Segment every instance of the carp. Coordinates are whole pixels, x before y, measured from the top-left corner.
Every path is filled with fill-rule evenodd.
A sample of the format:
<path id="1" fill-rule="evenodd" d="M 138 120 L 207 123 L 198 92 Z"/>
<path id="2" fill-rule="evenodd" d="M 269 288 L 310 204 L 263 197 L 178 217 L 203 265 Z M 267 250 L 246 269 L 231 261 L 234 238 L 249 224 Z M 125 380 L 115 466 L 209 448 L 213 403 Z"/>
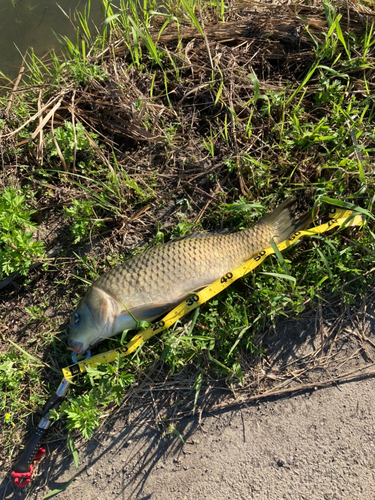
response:
<path id="1" fill-rule="evenodd" d="M 271 246 L 271 238 L 277 244 L 289 238 L 292 234 L 305 228 L 312 220 L 311 211 L 296 219 L 293 215 L 295 211 L 296 198 L 289 198 L 273 211 L 262 218 L 255 226 L 238 232 L 226 234 L 195 234 L 151 248 L 133 257 L 99 277 L 90 287 L 78 305 L 70 321 L 69 348 L 80 354 L 101 341 L 123 331 L 135 328 L 138 321 L 152 321 L 169 311 L 192 293 L 202 289 L 245 262 L 262 250 Z"/>

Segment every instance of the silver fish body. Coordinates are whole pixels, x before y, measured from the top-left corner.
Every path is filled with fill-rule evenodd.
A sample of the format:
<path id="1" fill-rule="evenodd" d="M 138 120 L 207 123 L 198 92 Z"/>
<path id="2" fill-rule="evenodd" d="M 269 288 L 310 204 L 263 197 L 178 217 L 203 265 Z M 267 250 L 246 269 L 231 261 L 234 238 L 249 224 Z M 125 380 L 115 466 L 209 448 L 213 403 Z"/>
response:
<path id="1" fill-rule="evenodd" d="M 79 304 L 71 320 L 71 330 L 68 343 L 71 349 L 80 353 L 104 339 L 136 326 L 136 321 L 152 321 L 175 306 L 191 293 L 209 285 L 223 275 L 237 267 L 263 249 L 269 247 L 272 238 L 278 243 L 285 240 L 294 232 L 303 228 L 311 221 L 311 214 L 307 214 L 298 220 L 293 220 L 294 198 L 290 198 L 269 214 L 264 217 L 253 227 L 233 234 L 201 235 L 188 237 L 154 247 L 132 258 L 101 276 L 89 289 Z"/>

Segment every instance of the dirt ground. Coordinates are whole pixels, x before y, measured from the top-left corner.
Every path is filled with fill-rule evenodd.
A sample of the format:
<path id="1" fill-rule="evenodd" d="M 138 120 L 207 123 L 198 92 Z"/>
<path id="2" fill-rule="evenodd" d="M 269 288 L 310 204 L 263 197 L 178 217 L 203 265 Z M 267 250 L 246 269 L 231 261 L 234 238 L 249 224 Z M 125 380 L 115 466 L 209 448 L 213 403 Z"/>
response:
<path id="1" fill-rule="evenodd" d="M 195 415 L 175 419 L 173 424 L 184 440 L 184 445 L 177 435 L 162 426 L 164 409 L 151 385 L 130 404 L 120 409 L 89 443 L 79 445 L 80 461 L 75 481 L 61 494 L 66 500 L 87 499 L 107 500 L 116 498 L 146 500 L 245 499 L 368 500 L 375 499 L 375 390 L 374 380 L 375 338 L 374 334 L 375 318 L 371 295 L 363 302 L 341 310 L 328 307 L 309 313 L 301 321 L 285 320 L 279 323 L 273 336 L 267 338 L 266 355 L 252 381 L 234 389 L 237 397 L 223 389 L 207 386 Z M 27 490 L 16 490 L 5 474 L 0 487 L 0 499 L 40 499 L 75 476 L 75 465 L 64 443 L 51 440 L 48 445 L 48 453 L 37 469 L 31 488 Z M 277 395 L 255 401 L 250 389 L 256 378 L 268 381 L 268 391 Z"/>

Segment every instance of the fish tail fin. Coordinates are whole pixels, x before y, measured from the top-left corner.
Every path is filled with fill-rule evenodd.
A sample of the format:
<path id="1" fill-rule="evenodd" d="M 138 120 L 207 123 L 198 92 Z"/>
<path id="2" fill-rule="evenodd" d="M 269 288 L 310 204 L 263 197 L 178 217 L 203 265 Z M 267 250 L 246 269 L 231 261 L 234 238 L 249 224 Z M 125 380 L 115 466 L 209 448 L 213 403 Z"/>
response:
<path id="1" fill-rule="evenodd" d="M 316 213 L 313 216 L 313 211 L 311 211 L 298 218 L 294 217 L 296 205 L 296 197 L 291 197 L 286 200 L 274 210 L 261 219 L 260 224 L 265 225 L 271 228 L 276 244 L 283 242 L 296 232 L 304 229 L 311 223 Z"/>

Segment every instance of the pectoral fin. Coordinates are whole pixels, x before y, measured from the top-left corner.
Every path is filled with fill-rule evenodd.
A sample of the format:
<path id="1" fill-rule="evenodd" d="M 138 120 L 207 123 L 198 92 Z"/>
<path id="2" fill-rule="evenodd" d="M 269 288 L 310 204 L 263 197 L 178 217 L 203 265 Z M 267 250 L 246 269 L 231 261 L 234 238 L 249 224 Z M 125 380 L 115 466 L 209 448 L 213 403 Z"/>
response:
<path id="1" fill-rule="evenodd" d="M 123 310 L 116 318 L 116 332 L 130 329 L 135 328 L 137 322 L 144 321 L 150 322 L 172 309 L 178 302 L 174 303 L 152 304 L 147 304 L 127 310 Z"/>
<path id="2" fill-rule="evenodd" d="M 130 312 L 138 321 L 151 321 L 172 309 L 177 303 L 173 303 L 151 304 L 147 304 L 131 309 Z M 129 314 L 128 310 L 123 312 L 128 314 Z"/>
<path id="3" fill-rule="evenodd" d="M 177 301 L 171 302 L 154 304 L 156 303 L 151 303 L 129 309 L 129 310 L 124 309 L 117 317 L 116 322 L 116 332 L 118 332 L 135 328 L 137 322 L 144 321 L 151 322 L 156 319 L 172 310 L 176 306 L 190 295 L 190 293 L 180 296 Z M 199 289 L 203 288 L 207 285 L 205 285 Z"/>

